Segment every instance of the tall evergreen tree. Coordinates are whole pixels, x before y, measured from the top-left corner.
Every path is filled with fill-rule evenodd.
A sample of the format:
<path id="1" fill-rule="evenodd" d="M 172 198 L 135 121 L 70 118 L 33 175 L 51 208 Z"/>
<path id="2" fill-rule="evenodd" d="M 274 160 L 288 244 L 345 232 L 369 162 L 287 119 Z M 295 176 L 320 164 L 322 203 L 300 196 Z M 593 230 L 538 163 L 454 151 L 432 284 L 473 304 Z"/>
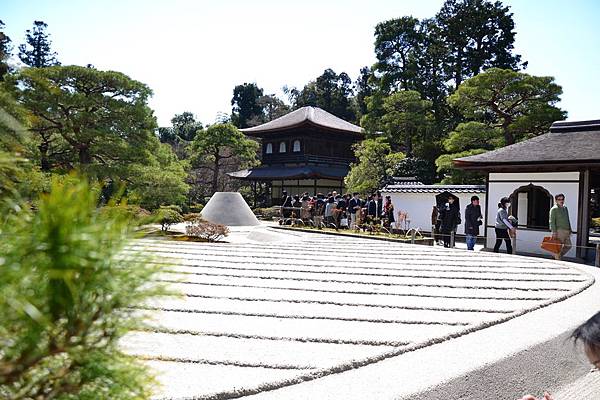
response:
<path id="1" fill-rule="evenodd" d="M 415 91 L 406 91 L 402 90 L 393 94 L 385 99 L 383 106 L 385 114 L 382 118 L 382 125 L 384 133 L 387 137 L 392 149 L 396 151 L 401 149 L 410 157 L 414 156 L 414 148 L 423 142 L 428 141 L 429 121 L 429 114 L 431 107 L 431 101 L 422 99 L 420 93 Z"/>
<path id="2" fill-rule="evenodd" d="M 202 123 L 196 120 L 194 114 L 190 112 L 186 111 L 180 114 L 176 114 L 171 120 L 173 128 L 174 134 L 178 137 L 185 141 L 192 141 L 195 136 L 197 131 L 203 129 Z"/>
<path id="3" fill-rule="evenodd" d="M 23 63 L 31 67 L 39 68 L 51 66 L 60 64 L 56 57 L 58 55 L 51 50 L 51 40 L 49 39 L 49 35 L 46 31 L 48 25 L 42 21 L 35 21 L 32 30 L 26 30 L 26 44 L 21 44 L 19 47 L 19 57 Z"/>
<path id="4" fill-rule="evenodd" d="M 357 122 L 359 122 L 363 115 L 367 114 L 368 108 L 367 97 L 372 96 L 374 91 L 376 90 L 376 86 L 372 83 L 373 79 L 373 71 L 368 66 L 364 66 L 360 71 L 359 75 L 355 83 L 355 91 L 356 91 L 354 99 L 355 103 L 357 118 Z"/>
<path id="5" fill-rule="evenodd" d="M 416 82 L 418 73 L 418 64 L 419 50 L 424 38 L 420 31 L 420 21 L 411 15 L 379 23 L 375 29 L 375 51 L 377 62 L 374 67 L 380 80 L 380 89 L 387 93 L 394 90 L 417 90 Z"/>
<path id="6" fill-rule="evenodd" d="M 527 63 L 521 63 L 521 56 L 513 53 L 515 36 L 513 17 L 507 6 L 503 6 L 500 1 L 476 0 L 446 0 L 436 17 L 436 21 L 447 50 L 446 63 L 446 70 L 448 77 L 454 81 L 455 88 L 459 86 L 465 79 L 476 75 L 485 69 L 494 67 L 518 70 Z"/>
<path id="7" fill-rule="evenodd" d="M 445 100 L 448 90 L 442 61 L 446 58 L 446 49 L 440 35 L 440 30 L 433 19 L 418 20 L 412 17 L 403 17 L 378 24 L 375 31 L 375 49 L 377 60 L 373 68 L 373 80 L 377 82 L 378 97 L 382 100 L 373 99 L 369 103 L 369 115 L 363 122 L 371 122 L 386 113 L 381 108 L 383 104 L 383 98 L 399 90 L 413 90 L 419 92 L 423 98 L 431 102 L 435 136 L 439 138 L 445 132 L 449 114 L 448 106 Z"/>
<path id="8" fill-rule="evenodd" d="M 4 76 L 9 70 L 8 60 L 12 51 L 11 38 L 1 31 L 5 26 L 4 22 L 0 19 L 0 81 L 2 81 Z"/>
<path id="9" fill-rule="evenodd" d="M 251 120 L 256 120 L 256 117 L 262 116 L 263 110 L 258 100 L 264 94 L 263 89 L 258 87 L 256 83 L 245 83 L 241 85 L 238 85 L 234 88 L 233 95 L 231 102 L 232 108 L 232 113 L 231 120 L 234 125 L 239 128 L 245 128 L 249 126 Z"/>
<path id="10" fill-rule="evenodd" d="M 185 159 L 189 158 L 188 144 L 194 139 L 196 132 L 203 129 L 202 123 L 196 120 L 194 115 L 190 112 L 186 111 L 180 114 L 176 114 L 171 120 L 171 126 L 167 127 L 159 127 L 157 131 L 157 135 L 161 143 L 165 143 L 171 146 L 171 147 L 179 159 Z"/>
<path id="11" fill-rule="evenodd" d="M 352 98 L 354 94 L 354 89 L 350 77 L 344 72 L 338 74 L 331 69 L 326 69 L 323 73 L 313 81 L 309 82 L 302 90 L 294 89 L 289 90 L 288 92 L 294 108 L 300 108 L 306 106 L 315 106 L 323 109 L 345 120 L 354 122 L 356 119 L 356 115 L 352 105 Z"/>
<path id="12" fill-rule="evenodd" d="M 260 123 L 268 122 L 281 116 L 289 112 L 291 108 L 286 104 L 274 94 L 265 95 L 258 98 L 257 102 L 262 110 L 262 117 Z M 251 121 L 251 125 L 256 125 L 252 119 Z"/>

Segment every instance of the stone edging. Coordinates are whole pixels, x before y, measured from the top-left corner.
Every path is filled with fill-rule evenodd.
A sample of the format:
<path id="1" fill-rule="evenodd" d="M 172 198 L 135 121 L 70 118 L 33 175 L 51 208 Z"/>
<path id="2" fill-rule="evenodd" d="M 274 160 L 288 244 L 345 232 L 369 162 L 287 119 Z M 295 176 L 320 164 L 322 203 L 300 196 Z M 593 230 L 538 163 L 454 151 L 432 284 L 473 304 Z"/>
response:
<path id="1" fill-rule="evenodd" d="M 385 241 L 390 242 L 406 244 L 411 244 L 410 239 L 402 240 L 388 237 L 384 237 L 373 235 L 366 235 L 350 233 L 344 233 L 302 228 L 292 228 L 281 226 L 269 226 L 268 229 L 275 229 L 287 231 L 296 231 L 308 233 L 315 233 L 319 234 L 336 236 L 347 237 L 360 238 Z M 418 243 L 424 241 L 433 241 L 433 238 L 424 237 L 423 239 L 416 239 L 414 244 L 425 245 L 429 245 L 425 243 Z"/>

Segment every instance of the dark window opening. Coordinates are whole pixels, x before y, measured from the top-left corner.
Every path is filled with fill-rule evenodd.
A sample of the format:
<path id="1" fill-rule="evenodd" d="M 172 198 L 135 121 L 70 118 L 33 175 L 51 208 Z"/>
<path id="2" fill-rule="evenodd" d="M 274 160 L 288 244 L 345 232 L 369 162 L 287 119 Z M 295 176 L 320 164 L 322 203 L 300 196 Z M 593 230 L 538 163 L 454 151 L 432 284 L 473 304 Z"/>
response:
<path id="1" fill-rule="evenodd" d="M 553 204 L 553 197 L 547 190 L 541 187 L 531 184 L 518 189 L 510 196 L 511 206 L 508 213 L 518 218 L 518 225 L 524 227 L 538 229 L 549 229 L 549 212 Z"/>

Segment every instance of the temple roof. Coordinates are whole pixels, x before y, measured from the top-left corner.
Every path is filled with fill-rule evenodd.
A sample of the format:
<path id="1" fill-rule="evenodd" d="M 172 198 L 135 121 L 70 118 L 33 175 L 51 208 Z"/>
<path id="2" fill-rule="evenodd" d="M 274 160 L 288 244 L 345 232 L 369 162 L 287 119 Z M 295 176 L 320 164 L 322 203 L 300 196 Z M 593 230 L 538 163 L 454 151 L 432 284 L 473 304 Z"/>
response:
<path id="1" fill-rule="evenodd" d="M 349 173 L 349 167 L 344 166 L 330 167 L 308 165 L 306 166 L 297 166 L 293 167 L 285 166 L 265 166 L 233 172 L 226 174 L 233 178 L 249 180 L 272 180 L 295 179 L 333 179 L 338 180 L 343 178 Z"/>
<path id="2" fill-rule="evenodd" d="M 362 128 L 346 121 L 318 107 L 307 106 L 298 109 L 269 122 L 253 127 L 241 129 L 241 131 L 250 136 L 259 136 L 263 133 L 268 133 L 295 128 L 305 124 L 309 124 L 330 130 L 349 133 L 355 135 L 363 133 Z"/>
<path id="3" fill-rule="evenodd" d="M 495 167 L 525 165 L 556 164 L 600 164 L 600 119 L 591 121 L 563 122 L 555 122 L 551 127 L 549 133 L 521 142 L 477 155 L 459 158 L 454 160 L 455 167 L 469 169 L 491 169 Z"/>

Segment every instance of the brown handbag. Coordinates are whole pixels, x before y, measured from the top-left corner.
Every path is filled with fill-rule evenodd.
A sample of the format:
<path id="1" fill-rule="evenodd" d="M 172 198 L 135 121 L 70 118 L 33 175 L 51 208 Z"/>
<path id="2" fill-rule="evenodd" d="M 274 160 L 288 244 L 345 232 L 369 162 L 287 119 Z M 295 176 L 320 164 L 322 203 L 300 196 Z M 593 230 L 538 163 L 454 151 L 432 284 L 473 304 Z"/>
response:
<path id="1" fill-rule="evenodd" d="M 544 237 L 541 246 L 541 248 L 554 254 L 557 254 L 561 252 L 563 244 L 557 239 L 550 237 L 552 236 L 546 236 L 548 237 Z"/>

